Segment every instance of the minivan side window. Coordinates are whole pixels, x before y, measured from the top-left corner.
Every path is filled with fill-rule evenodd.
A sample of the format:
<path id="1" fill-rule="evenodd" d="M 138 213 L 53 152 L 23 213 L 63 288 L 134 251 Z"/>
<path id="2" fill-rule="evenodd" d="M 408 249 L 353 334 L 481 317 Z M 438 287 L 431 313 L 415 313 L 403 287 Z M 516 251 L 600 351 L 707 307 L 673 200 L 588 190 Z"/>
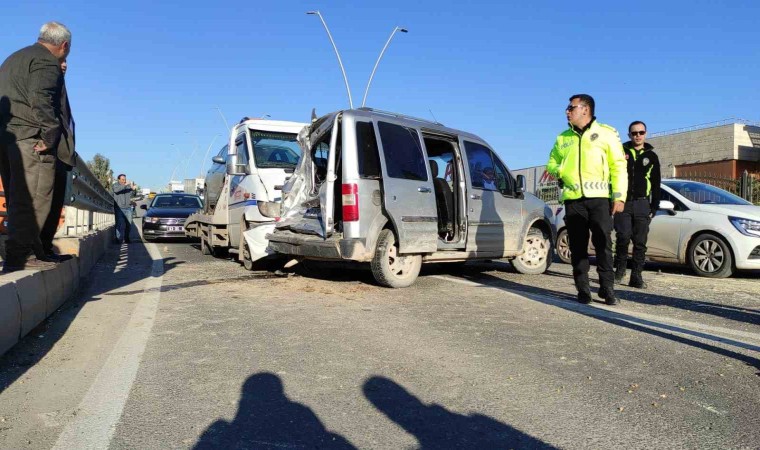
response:
<path id="1" fill-rule="evenodd" d="M 471 178 L 472 187 L 486 190 L 498 191 L 496 176 L 490 150 L 484 146 L 473 142 L 465 141 L 465 149 L 469 166 L 469 170 Z"/>
<path id="2" fill-rule="evenodd" d="M 243 165 L 247 165 L 249 160 L 248 155 L 248 147 L 246 138 L 246 134 L 242 134 L 237 137 L 235 142 L 236 148 L 236 153 L 238 156 L 238 164 Z"/>
<path id="3" fill-rule="evenodd" d="M 384 122 L 378 122 L 378 127 L 383 149 L 386 169 L 389 177 L 412 180 L 427 181 L 427 164 L 424 157 L 418 133 L 415 129 Z"/>
<path id="4" fill-rule="evenodd" d="M 371 122 L 356 122 L 356 132 L 359 176 L 362 178 L 381 178 L 381 173 L 379 155 L 374 127 Z"/>

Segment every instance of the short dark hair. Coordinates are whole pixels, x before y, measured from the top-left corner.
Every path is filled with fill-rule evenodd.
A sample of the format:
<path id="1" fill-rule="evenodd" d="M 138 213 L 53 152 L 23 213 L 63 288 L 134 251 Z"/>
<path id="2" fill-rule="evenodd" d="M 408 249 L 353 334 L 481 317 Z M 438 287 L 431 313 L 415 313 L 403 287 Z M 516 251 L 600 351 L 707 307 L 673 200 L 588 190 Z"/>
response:
<path id="1" fill-rule="evenodd" d="M 126 175 L 122 173 L 117 176 L 117 180 L 121 178 L 121 177 L 125 177 L 126 180 Z"/>
<path id="2" fill-rule="evenodd" d="M 634 125 L 641 124 L 645 129 L 646 132 L 647 128 L 646 124 L 642 121 L 634 121 L 629 124 L 628 130 L 629 134 L 631 131 L 631 129 Z"/>
<path id="3" fill-rule="evenodd" d="M 576 94 L 572 96 L 568 100 L 572 102 L 575 99 L 579 99 L 580 103 L 584 104 L 589 107 L 592 116 L 596 115 L 595 114 L 595 103 L 594 98 L 587 94 Z"/>

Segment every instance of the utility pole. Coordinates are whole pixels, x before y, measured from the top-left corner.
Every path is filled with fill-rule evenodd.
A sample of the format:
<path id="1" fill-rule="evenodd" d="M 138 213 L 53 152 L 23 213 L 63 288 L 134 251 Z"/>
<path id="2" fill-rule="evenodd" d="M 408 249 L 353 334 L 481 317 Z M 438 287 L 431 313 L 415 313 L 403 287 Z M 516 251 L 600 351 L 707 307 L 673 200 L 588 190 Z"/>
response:
<path id="1" fill-rule="evenodd" d="M 366 88 L 363 100 L 361 106 L 364 107 L 365 105 L 368 93 L 373 77 L 382 57 L 394 36 L 397 31 L 404 33 L 408 33 L 408 29 L 396 26 L 393 30 L 381 51 L 373 69 L 369 78 Z"/>
<path id="2" fill-rule="evenodd" d="M 315 15 L 319 17 L 323 25 L 336 54 L 341 71 L 343 75 L 344 80 L 348 96 L 350 108 L 353 109 L 353 105 L 351 93 L 345 70 L 343 65 L 341 59 L 339 52 L 335 43 L 332 37 L 328 27 L 319 10 L 315 11 L 308 11 L 306 15 Z"/>

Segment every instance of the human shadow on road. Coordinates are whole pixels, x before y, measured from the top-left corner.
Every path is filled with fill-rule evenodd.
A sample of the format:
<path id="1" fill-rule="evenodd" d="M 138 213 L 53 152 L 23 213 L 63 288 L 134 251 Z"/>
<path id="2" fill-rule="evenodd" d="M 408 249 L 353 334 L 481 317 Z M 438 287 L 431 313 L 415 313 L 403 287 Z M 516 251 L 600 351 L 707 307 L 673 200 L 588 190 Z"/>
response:
<path id="1" fill-rule="evenodd" d="M 563 309 L 608 323 L 655 336 L 708 351 L 743 362 L 755 368 L 760 370 L 760 359 L 708 343 L 713 342 L 745 349 L 760 353 L 760 346 L 750 344 L 701 331 L 657 321 L 644 319 L 613 309 L 601 309 L 578 303 L 575 295 L 531 285 L 517 283 L 499 278 L 488 274 L 475 271 L 469 271 L 459 274 L 461 278 L 481 283 L 493 288 L 497 288 L 510 292 L 518 292 L 528 299 Z M 703 342 L 696 339 L 701 339 L 709 342 Z M 665 297 L 667 301 L 673 300 Z M 619 293 L 624 291 L 615 291 Z"/>
<path id="2" fill-rule="evenodd" d="M 307 448 L 353 449 L 356 448 L 341 436 L 326 429 L 313 411 L 305 405 L 292 401 L 285 395 L 281 379 L 275 374 L 264 372 L 253 375 L 247 379 L 242 388 L 242 393 L 237 414 L 233 421 L 218 420 L 208 427 L 195 445 L 194 449 L 254 449 Z"/>
<path id="3" fill-rule="evenodd" d="M 699 300 L 686 299 L 670 296 L 663 296 L 646 291 L 634 290 L 625 286 L 621 288 L 616 288 L 615 292 L 621 300 L 648 305 L 661 305 L 698 313 L 711 315 L 722 318 L 755 325 L 760 325 L 760 310 L 727 305 Z M 473 275 L 479 271 L 493 269 L 497 266 L 490 267 L 481 265 L 467 266 L 469 274 Z M 550 270 L 545 275 L 561 278 L 566 278 L 572 280 L 572 276 Z M 523 289 L 529 289 L 532 287 L 518 284 Z M 591 279 L 592 284 L 598 286 L 597 280 Z"/>
<path id="4" fill-rule="evenodd" d="M 94 301 L 119 301 L 118 297 L 112 299 L 107 294 L 156 275 L 153 262 L 146 247 L 134 237 L 137 233 L 133 227 L 132 244 L 120 246 L 111 245 L 82 280 L 78 289 L 59 309 L 30 332 L 15 346 L 0 357 L 0 393 L 1 393 L 45 357 L 56 344 L 65 334 L 86 303 Z M 164 258 L 158 274 L 165 273 L 180 263 L 170 258 Z"/>
<path id="5" fill-rule="evenodd" d="M 455 413 L 437 404 L 425 404 L 418 398 L 390 379 L 378 375 L 368 379 L 363 386 L 364 395 L 376 408 L 418 440 L 420 450 L 461 449 L 509 449 L 522 448 L 537 449 L 544 448 L 549 449 L 554 447 L 486 415 L 476 413 L 468 415 Z"/>

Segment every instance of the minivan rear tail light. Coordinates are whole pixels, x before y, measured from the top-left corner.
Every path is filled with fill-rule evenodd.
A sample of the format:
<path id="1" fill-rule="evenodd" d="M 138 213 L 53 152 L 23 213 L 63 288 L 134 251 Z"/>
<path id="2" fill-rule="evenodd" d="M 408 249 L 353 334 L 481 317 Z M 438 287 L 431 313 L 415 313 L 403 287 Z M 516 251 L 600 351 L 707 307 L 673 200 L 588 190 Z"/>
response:
<path id="1" fill-rule="evenodd" d="M 343 221 L 358 221 L 359 219 L 358 185 L 354 183 L 355 184 L 342 184 L 342 211 Z"/>

